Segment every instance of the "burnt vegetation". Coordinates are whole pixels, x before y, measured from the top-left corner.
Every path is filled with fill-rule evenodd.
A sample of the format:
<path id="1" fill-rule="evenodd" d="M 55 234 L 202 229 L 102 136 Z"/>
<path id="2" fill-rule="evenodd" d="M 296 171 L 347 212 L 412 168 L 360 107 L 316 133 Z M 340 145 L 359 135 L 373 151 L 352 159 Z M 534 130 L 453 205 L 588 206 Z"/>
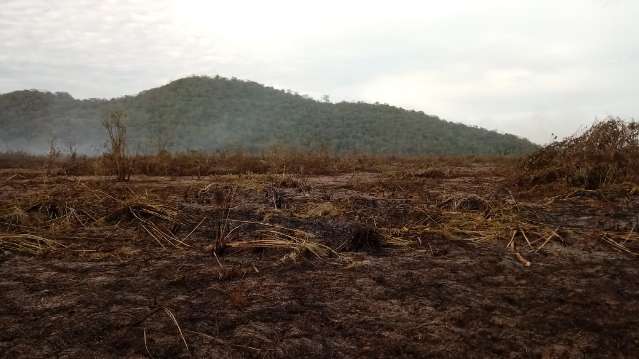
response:
<path id="1" fill-rule="evenodd" d="M 458 357 L 472 355 L 482 357 L 613 357 L 634 355 L 639 349 L 636 317 L 639 309 L 637 212 L 639 208 L 636 123 L 612 119 L 599 122 L 580 134 L 549 145 L 525 157 L 356 155 L 322 151 L 269 150 L 258 154 L 243 151 L 131 154 L 124 112 L 111 112 L 104 124 L 107 145 L 104 155 L 90 156 L 58 150 L 53 141 L 49 155 L 36 156 L 18 152 L 0 154 L 0 352 L 9 357 L 89 356 L 208 357 Z"/>
<path id="2" fill-rule="evenodd" d="M 548 183 L 562 182 L 569 186 L 583 187 L 587 189 L 597 189 L 610 184 L 621 183 L 625 181 L 636 181 L 639 177 L 639 125 L 635 122 L 626 122 L 620 119 L 610 119 L 595 124 L 584 132 L 553 143 L 537 151 L 523 160 L 520 169 L 519 183 L 524 186 L 550 184 Z"/>

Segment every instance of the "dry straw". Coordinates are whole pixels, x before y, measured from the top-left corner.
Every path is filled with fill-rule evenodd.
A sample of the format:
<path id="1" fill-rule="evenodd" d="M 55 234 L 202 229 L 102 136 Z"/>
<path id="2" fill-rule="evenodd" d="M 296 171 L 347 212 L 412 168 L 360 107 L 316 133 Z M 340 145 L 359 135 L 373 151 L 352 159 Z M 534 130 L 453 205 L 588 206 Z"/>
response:
<path id="1" fill-rule="evenodd" d="M 46 238 L 31 234 L 6 234 L 4 235 L 0 235 L 0 248 L 11 251 L 14 251 L 31 254 L 39 254 L 47 251 L 60 249 L 66 247 L 59 242 Z"/>
<path id="2" fill-rule="evenodd" d="M 639 123 L 633 121 L 629 122 L 616 118 L 611 118 L 596 123 L 580 135 L 573 136 L 546 146 L 522 161 L 517 182 L 520 186 L 526 186 L 559 182 L 564 182 L 571 186 L 583 187 L 587 189 L 597 189 L 604 185 L 637 179 L 639 175 Z"/>

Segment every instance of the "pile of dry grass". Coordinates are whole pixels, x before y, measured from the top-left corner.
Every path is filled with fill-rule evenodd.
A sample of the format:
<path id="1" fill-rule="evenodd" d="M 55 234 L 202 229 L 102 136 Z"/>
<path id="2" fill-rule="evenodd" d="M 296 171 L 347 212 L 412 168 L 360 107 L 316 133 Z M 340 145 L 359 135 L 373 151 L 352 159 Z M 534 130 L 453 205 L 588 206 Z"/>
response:
<path id="1" fill-rule="evenodd" d="M 46 251 L 59 249 L 64 247 L 63 245 L 56 241 L 36 235 L 28 234 L 0 234 L 0 249 L 31 254 L 38 254 Z"/>
<path id="2" fill-rule="evenodd" d="M 22 228 L 31 230 L 37 228 L 44 230 L 53 231 L 70 228 L 73 225 L 78 224 L 84 227 L 89 223 L 93 221 L 89 204 L 91 199 L 86 192 L 79 193 L 72 190 L 58 192 L 45 194 L 37 193 L 13 204 L 9 208 L 0 209 L 0 225 L 10 229 Z"/>
<path id="3" fill-rule="evenodd" d="M 151 198 L 148 194 L 142 195 L 133 194 L 131 197 L 121 202 L 120 206 L 102 219 L 104 222 L 117 225 L 127 222 L 138 226 L 152 238 L 161 248 L 172 247 L 177 248 L 190 246 L 185 243 L 186 238 L 181 239 L 177 237 L 176 233 L 182 223 L 179 218 L 179 214 L 177 209 L 169 205 L 158 202 Z"/>
<path id="4" fill-rule="evenodd" d="M 37 213 L 51 220 L 66 216 L 71 210 L 71 208 L 66 201 L 63 201 L 57 198 L 42 198 L 33 202 L 25 211 L 29 213 Z"/>
<path id="5" fill-rule="evenodd" d="M 128 221 L 136 219 L 150 219 L 154 218 L 170 222 L 174 222 L 177 215 L 176 210 L 166 205 L 148 202 L 143 199 L 123 203 L 122 207 L 117 209 L 104 218 L 104 221 L 108 223 L 117 223 L 123 221 Z"/>
<path id="6" fill-rule="evenodd" d="M 313 218 L 328 217 L 332 217 L 337 216 L 343 212 L 338 208 L 331 202 L 321 202 L 323 203 L 316 204 L 308 208 L 305 213 L 299 213 L 298 216 L 302 218 Z"/>
<path id="7" fill-rule="evenodd" d="M 472 194 L 457 194 L 449 197 L 439 204 L 439 208 L 440 208 L 452 211 L 477 211 L 487 213 L 491 211 L 492 207 L 490 203 L 486 200 L 478 195 Z"/>
<path id="8" fill-rule="evenodd" d="M 576 186 L 588 189 L 597 189 L 606 184 L 619 183 L 628 180 L 636 180 L 639 176 L 639 122 L 627 122 L 617 118 L 611 118 L 604 121 L 598 122 L 580 135 L 573 136 L 553 143 L 541 149 L 524 159 L 520 164 L 516 178 L 517 184 L 521 187 L 562 182 L 570 186 Z"/>
<path id="9" fill-rule="evenodd" d="M 251 224 L 260 226 L 264 228 L 254 232 L 262 238 L 253 240 L 233 241 L 225 244 L 225 247 L 241 250 L 254 249 L 268 249 L 283 250 L 290 251 L 285 256 L 281 258 L 281 261 L 291 261 L 295 262 L 302 258 L 322 260 L 321 259 L 332 256 L 339 256 L 337 252 L 328 246 L 317 242 L 316 237 L 312 234 L 304 231 L 266 223 L 246 221 L 233 221 L 242 225 Z"/>

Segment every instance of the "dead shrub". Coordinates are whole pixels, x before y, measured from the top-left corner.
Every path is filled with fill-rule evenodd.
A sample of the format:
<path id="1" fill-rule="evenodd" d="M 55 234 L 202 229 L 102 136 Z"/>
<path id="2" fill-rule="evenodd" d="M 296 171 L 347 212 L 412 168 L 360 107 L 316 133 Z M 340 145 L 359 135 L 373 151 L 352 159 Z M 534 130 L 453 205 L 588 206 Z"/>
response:
<path id="1" fill-rule="evenodd" d="M 48 176 L 54 174 L 54 170 L 59 160 L 61 153 L 59 149 L 55 138 L 51 138 L 49 141 L 49 150 L 47 155 L 46 168 L 46 172 Z"/>
<path id="2" fill-rule="evenodd" d="M 635 180 L 639 174 L 639 124 L 633 121 L 627 122 L 617 118 L 611 118 L 596 123 L 580 135 L 572 136 L 560 141 L 554 142 L 523 159 L 519 165 L 518 172 L 515 178 L 515 183 L 521 187 L 540 185 L 558 182 L 563 182 L 570 186 L 583 187 L 587 189 L 597 189 L 607 184 L 618 183 L 628 180 Z"/>
<path id="3" fill-rule="evenodd" d="M 27 213 L 37 213 L 42 215 L 46 218 L 50 220 L 56 219 L 65 216 L 69 210 L 68 204 L 58 199 L 54 198 L 46 198 L 48 199 L 39 200 L 35 202 L 24 211 Z"/>
<path id="4" fill-rule="evenodd" d="M 121 111 L 112 111 L 104 120 L 102 124 L 106 131 L 108 136 L 108 151 L 104 156 L 106 163 L 112 174 L 116 175 L 118 181 L 128 181 L 131 174 L 131 167 L 127 153 L 127 129 L 125 124 L 127 116 L 125 112 Z"/>
<path id="5" fill-rule="evenodd" d="M 270 185 L 272 186 L 267 186 L 264 190 L 264 196 L 266 201 L 273 205 L 273 208 L 278 209 L 283 209 L 287 207 L 286 193 L 279 187 Z"/>

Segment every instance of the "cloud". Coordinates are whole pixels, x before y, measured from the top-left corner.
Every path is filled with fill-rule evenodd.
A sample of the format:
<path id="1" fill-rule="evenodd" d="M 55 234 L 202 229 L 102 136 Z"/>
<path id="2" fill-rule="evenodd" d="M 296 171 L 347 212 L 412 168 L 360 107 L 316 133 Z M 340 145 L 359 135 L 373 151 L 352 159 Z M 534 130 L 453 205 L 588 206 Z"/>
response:
<path id="1" fill-rule="evenodd" d="M 510 1 L 503 0 L 469 1 L 326 1 L 313 3 L 285 0 L 264 2 L 252 1 L 165 0 L 111 1 L 68 0 L 56 2 L 36 0 L 5 0 L 0 13 L 0 93 L 29 87 L 68 92 L 77 97 L 111 97 L 134 93 L 191 74 L 235 76 L 314 95 L 330 94 L 333 100 L 361 100 L 385 102 L 425 111 L 447 119 L 526 136 L 538 142 L 546 142 L 552 133 L 566 135 L 604 115 L 637 116 L 636 93 L 639 64 L 639 28 L 634 24 L 639 2 L 618 0 Z"/>

